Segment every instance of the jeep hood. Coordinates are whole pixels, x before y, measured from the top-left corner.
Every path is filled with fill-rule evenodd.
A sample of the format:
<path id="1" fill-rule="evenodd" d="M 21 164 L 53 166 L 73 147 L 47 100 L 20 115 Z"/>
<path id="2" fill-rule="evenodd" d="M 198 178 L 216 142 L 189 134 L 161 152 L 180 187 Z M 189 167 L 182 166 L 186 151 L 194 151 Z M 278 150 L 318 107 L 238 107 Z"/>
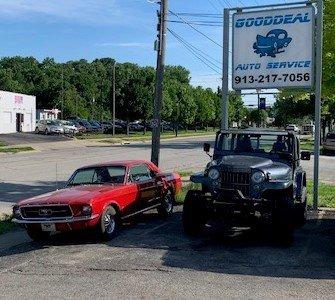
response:
<path id="1" fill-rule="evenodd" d="M 236 155 L 228 155 L 216 160 L 217 166 L 223 169 L 227 168 L 231 171 L 236 172 L 248 172 L 253 169 L 260 170 L 269 175 L 271 179 L 275 180 L 282 179 L 288 179 L 291 175 L 291 167 L 283 163 L 266 158 L 254 156 Z"/>

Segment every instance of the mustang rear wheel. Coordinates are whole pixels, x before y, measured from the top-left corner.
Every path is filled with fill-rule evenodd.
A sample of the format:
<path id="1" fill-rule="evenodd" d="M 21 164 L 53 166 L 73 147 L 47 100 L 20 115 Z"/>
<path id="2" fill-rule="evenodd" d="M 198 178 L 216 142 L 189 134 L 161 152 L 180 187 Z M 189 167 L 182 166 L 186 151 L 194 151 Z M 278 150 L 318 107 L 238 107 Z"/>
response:
<path id="1" fill-rule="evenodd" d="M 206 223 L 207 219 L 206 217 L 207 213 L 206 204 L 202 196 L 203 195 L 201 191 L 191 190 L 186 195 L 184 204 L 183 209 L 182 219 L 183 223 L 183 227 L 186 234 L 195 236 L 199 234 Z"/>
<path id="2" fill-rule="evenodd" d="M 100 223 L 98 229 L 103 239 L 108 240 L 110 240 L 116 236 L 119 228 L 119 222 L 116 210 L 113 207 L 109 206 L 104 211 L 101 217 Z"/>
<path id="3" fill-rule="evenodd" d="M 168 191 L 162 200 L 161 204 L 157 209 L 158 213 L 160 216 L 165 218 L 168 217 L 173 214 L 174 198 L 171 192 L 172 191 Z"/>
<path id="4" fill-rule="evenodd" d="M 47 240 L 50 236 L 50 232 L 47 232 L 43 231 L 39 228 L 28 226 L 27 229 L 27 233 L 30 238 L 35 241 L 40 241 Z"/>

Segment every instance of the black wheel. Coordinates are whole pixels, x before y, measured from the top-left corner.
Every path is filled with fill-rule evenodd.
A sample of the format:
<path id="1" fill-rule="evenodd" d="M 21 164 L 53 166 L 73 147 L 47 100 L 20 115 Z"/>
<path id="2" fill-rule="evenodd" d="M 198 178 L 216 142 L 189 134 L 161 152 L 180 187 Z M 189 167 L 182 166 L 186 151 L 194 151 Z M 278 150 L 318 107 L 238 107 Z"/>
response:
<path id="1" fill-rule="evenodd" d="M 276 206 L 273 212 L 273 228 L 274 236 L 279 243 L 285 246 L 289 246 L 293 243 L 294 227 L 294 205 L 293 196 L 286 194 L 284 194 L 276 200 Z"/>
<path id="2" fill-rule="evenodd" d="M 295 205 L 295 224 L 297 227 L 301 227 L 305 225 L 307 220 L 307 189 L 308 188 L 304 187 L 302 192 L 302 196 L 301 200 L 302 202 Z"/>
<path id="3" fill-rule="evenodd" d="M 44 134 L 46 135 L 50 134 L 49 133 L 48 129 L 45 129 Z"/>
<path id="4" fill-rule="evenodd" d="M 35 133 L 38 134 L 40 133 L 38 132 L 40 132 L 38 127 L 35 128 Z"/>
<path id="5" fill-rule="evenodd" d="M 206 203 L 203 197 L 203 193 L 201 191 L 191 190 L 186 195 L 184 204 L 183 209 L 182 217 L 183 227 L 186 234 L 194 236 L 199 234 L 206 223 L 207 219 L 207 214 Z"/>
<path id="6" fill-rule="evenodd" d="M 27 226 L 27 233 L 30 238 L 35 241 L 42 241 L 47 240 L 50 236 L 50 232 L 46 232 L 41 230 L 41 229 L 34 227 Z"/>
<path id="7" fill-rule="evenodd" d="M 117 235 L 119 227 L 119 221 L 116 210 L 112 207 L 110 206 L 106 208 L 102 214 L 99 226 L 98 225 L 98 230 L 103 240 L 110 240 L 114 238 Z"/>
<path id="8" fill-rule="evenodd" d="M 168 191 L 165 195 L 160 206 L 157 209 L 158 213 L 161 217 L 166 218 L 172 215 L 173 214 L 174 198 L 172 193 L 170 192 L 172 191 Z"/>

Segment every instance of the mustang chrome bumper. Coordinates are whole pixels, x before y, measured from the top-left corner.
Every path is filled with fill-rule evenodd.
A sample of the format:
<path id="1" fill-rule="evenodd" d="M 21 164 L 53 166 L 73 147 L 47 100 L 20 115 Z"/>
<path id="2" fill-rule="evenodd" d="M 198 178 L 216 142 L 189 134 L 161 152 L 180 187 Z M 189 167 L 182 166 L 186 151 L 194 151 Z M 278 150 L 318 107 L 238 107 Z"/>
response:
<path id="1" fill-rule="evenodd" d="M 93 220 L 99 217 L 99 214 L 93 214 L 95 215 L 78 217 L 62 218 L 40 218 L 32 219 L 34 218 L 18 219 L 15 218 L 11 221 L 18 224 L 38 224 L 42 223 L 46 224 L 53 223 L 51 224 L 58 223 L 71 223 L 81 221 L 88 221 Z"/>

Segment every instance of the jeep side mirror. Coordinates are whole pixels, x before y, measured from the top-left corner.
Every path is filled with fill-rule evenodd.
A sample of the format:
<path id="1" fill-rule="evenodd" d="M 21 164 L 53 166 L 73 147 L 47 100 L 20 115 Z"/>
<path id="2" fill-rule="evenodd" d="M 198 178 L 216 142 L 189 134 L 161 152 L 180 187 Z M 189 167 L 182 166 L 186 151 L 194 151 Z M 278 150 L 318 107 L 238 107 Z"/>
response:
<path id="1" fill-rule="evenodd" d="M 301 154 L 301 160 L 309 161 L 311 158 L 311 152 L 309 151 L 302 151 Z"/>
<path id="2" fill-rule="evenodd" d="M 208 143 L 204 143 L 203 148 L 204 152 L 209 153 L 210 151 L 210 144 Z"/>

